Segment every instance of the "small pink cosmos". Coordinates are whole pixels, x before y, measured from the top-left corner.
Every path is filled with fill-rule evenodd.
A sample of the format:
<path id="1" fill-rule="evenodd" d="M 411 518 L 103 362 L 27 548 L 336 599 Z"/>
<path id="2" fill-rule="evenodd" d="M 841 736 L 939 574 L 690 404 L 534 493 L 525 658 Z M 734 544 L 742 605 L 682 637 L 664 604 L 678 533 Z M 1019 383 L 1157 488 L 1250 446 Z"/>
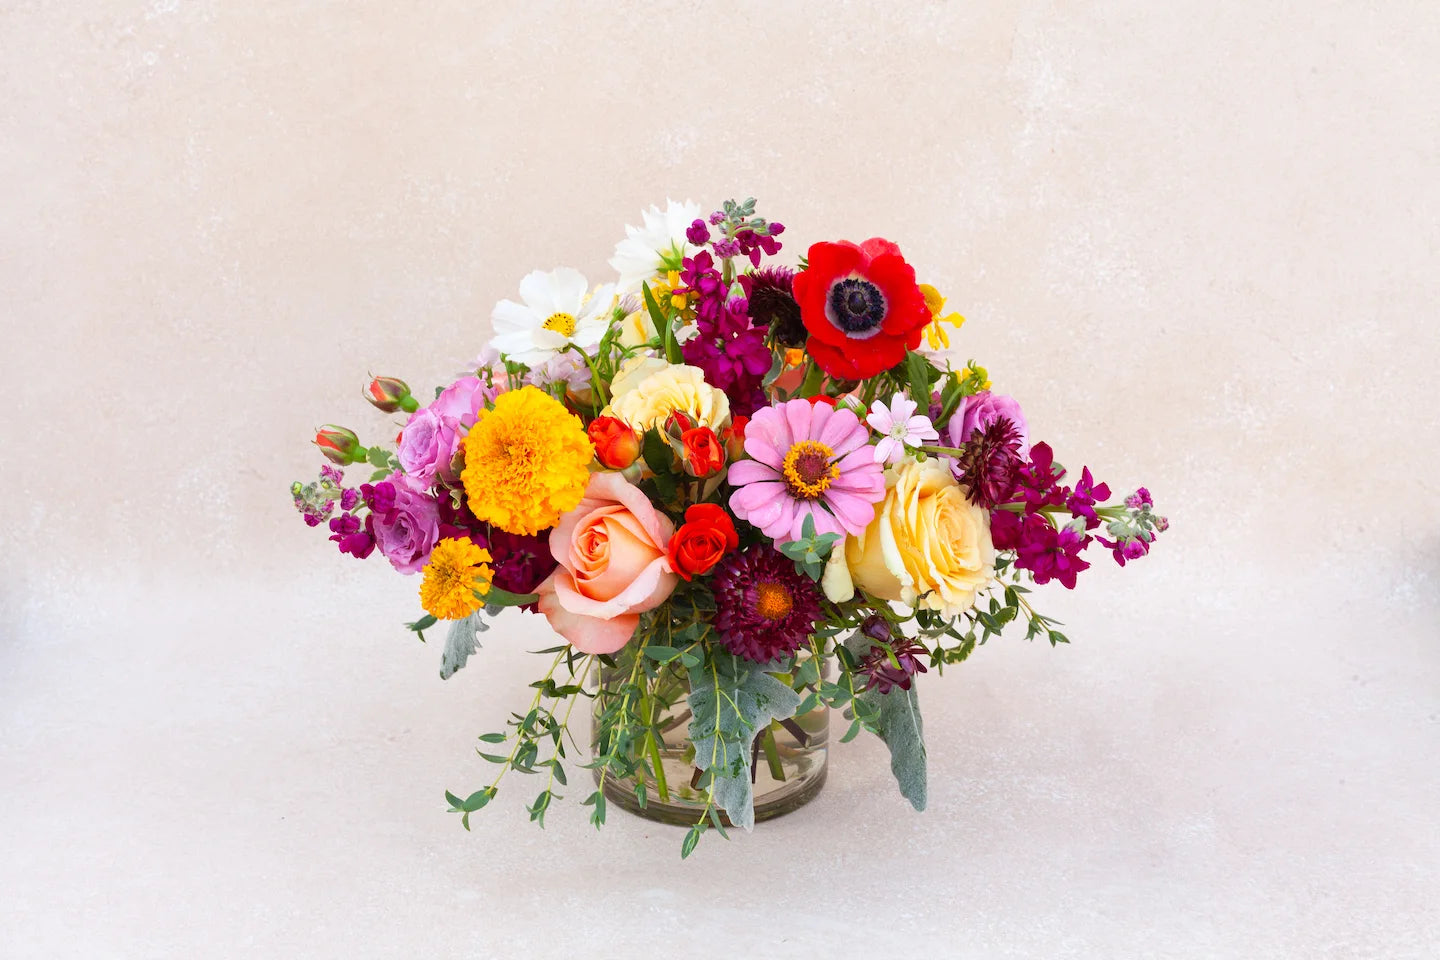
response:
<path id="1" fill-rule="evenodd" d="M 917 403 L 902 394 L 896 394 L 890 401 L 888 408 L 882 400 L 875 400 L 865 421 L 882 437 L 874 448 L 873 456 L 876 463 L 894 463 L 905 457 L 905 447 L 919 447 L 923 442 L 938 440 L 938 433 L 927 416 L 915 414 Z"/>

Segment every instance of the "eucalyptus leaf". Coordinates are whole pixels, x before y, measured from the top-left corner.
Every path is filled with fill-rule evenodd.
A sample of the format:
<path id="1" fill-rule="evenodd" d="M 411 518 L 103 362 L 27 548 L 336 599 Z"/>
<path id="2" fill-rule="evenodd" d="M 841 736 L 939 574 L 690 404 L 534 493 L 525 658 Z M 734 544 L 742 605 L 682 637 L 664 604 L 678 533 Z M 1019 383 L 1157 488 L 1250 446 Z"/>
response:
<path id="1" fill-rule="evenodd" d="M 691 720 L 688 733 L 695 748 L 695 765 L 710 774 L 715 800 L 734 824 L 750 831 L 754 825 L 753 794 L 751 779 L 751 745 L 758 731 L 774 720 L 792 718 L 802 698 L 795 691 L 766 671 L 775 666 L 758 664 L 715 649 L 706 660 L 689 669 Z"/>
<path id="2" fill-rule="evenodd" d="M 856 694 L 857 705 L 871 714 L 878 714 L 872 722 L 873 727 L 887 746 L 891 755 L 891 769 L 901 793 L 917 811 L 924 811 L 927 800 L 927 763 L 922 720 L 918 705 L 916 686 L 913 680 L 908 691 L 896 686 L 883 696 L 874 688 Z M 845 648 L 858 659 L 866 655 L 874 644 L 870 638 L 858 632 L 845 642 Z"/>

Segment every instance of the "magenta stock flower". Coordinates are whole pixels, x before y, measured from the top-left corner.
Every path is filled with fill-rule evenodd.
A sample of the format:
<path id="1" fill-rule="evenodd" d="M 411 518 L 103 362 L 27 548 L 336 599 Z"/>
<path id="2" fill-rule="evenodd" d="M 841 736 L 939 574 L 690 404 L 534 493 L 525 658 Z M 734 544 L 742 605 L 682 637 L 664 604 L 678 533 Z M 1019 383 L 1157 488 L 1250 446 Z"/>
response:
<path id="1" fill-rule="evenodd" d="M 1068 589 L 1074 589 L 1077 574 L 1089 568 L 1090 564 L 1078 556 L 1092 540 L 1068 526 L 1057 529 L 1045 516 L 1038 514 L 1019 514 L 1005 510 L 997 510 L 991 516 L 991 535 L 995 547 L 1000 550 L 1015 550 L 1017 567 L 1031 571 L 1037 584 L 1043 585 L 1054 579 L 1058 580 Z"/>
<path id="2" fill-rule="evenodd" d="M 800 538 L 806 517 L 813 517 L 816 533 L 859 534 L 875 517 L 875 504 L 885 497 L 884 472 L 867 446 L 869 432 L 852 411 L 798 399 L 757 410 L 746 427 L 744 448 L 749 457 L 730 466 L 729 482 L 737 488 L 729 500 L 733 512 L 779 543 Z"/>

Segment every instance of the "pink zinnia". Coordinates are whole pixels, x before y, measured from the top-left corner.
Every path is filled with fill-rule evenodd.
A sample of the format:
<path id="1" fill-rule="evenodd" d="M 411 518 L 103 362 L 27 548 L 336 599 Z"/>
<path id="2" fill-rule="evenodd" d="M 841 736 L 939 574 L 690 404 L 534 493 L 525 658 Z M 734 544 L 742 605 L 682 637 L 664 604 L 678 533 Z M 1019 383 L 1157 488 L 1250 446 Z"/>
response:
<path id="1" fill-rule="evenodd" d="M 885 488 L 883 469 L 867 446 L 869 431 L 850 410 L 797 399 L 755 411 L 746 428 L 744 448 L 750 458 L 731 465 L 728 480 L 737 488 L 729 500 L 732 510 L 778 543 L 800 538 L 806 516 L 813 516 L 816 533 L 859 534 L 873 521 L 876 503 L 883 499 Z"/>

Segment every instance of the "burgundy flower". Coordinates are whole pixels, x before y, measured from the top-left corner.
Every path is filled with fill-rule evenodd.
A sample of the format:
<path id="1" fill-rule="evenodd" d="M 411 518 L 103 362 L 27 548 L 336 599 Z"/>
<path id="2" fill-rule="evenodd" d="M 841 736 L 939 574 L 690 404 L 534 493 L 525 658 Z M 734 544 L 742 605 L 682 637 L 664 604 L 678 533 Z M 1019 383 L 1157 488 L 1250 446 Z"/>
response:
<path id="1" fill-rule="evenodd" d="M 971 502 L 989 509 L 1012 499 L 1023 462 L 1020 455 L 1020 435 L 1014 423 L 1006 417 L 998 417 L 986 426 L 975 428 L 964 445 L 964 453 L 956 460 L 955 477 L 966 487 Z"/>
<path id="2" fill-rule="evenodd" d="M 742 277 L 740 281 L 746 291 L 750 317 L 756 326 L 768 329 L 771 337 L 782 346 L 793 348 L 804 346 L 807 338 L 807 331 L 801 318 L 800 309 L 792 291 L 794 271 L 786 267 L 768 267 Z"/>
<path id="3" fill-rule="evenodd" d="M 883 618 L 871 615 L 862 626 L 862 632 L 876 642 L 857 666 L 857 672 L 868 679 L 861 692 L 875 688 L 883 696 L 898 686 L 901 690 L 910 690 L 914 674 L 928 672 L 918 658 L 928 654 L 927 649 L 914 640 L 904 636 L 894 637 Z"/>
<path id="4" fill-rule="evenodd" d="M 819 593 L 813 581 L 797 572 L 793 562 L 769 546 L 758 545 L 726 558 L 716 569 L 712 582 L 718 610 L 714 623 L 721 644 L 731 653 L 759 663 L 767 663 L 793 653 L 805 643 L 821 616 Z"/>

